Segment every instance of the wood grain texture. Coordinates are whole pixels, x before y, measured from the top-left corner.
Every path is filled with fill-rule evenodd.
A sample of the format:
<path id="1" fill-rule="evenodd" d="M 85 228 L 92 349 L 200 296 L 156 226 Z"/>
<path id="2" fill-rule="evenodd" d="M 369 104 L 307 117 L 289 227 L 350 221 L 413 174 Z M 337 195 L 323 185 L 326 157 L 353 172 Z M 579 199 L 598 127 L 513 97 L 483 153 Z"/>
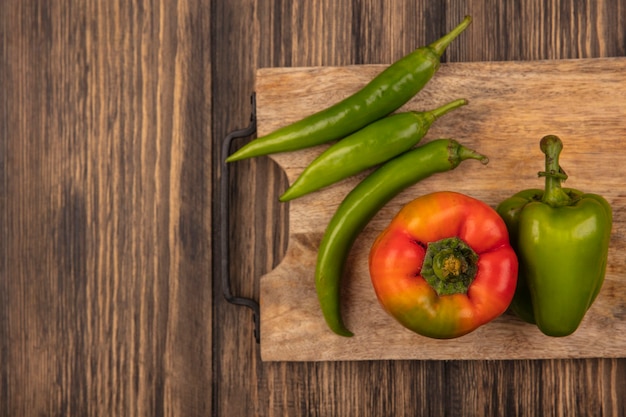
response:
<path id="1" fill-rule="evenodd" d="M 620 359 L 521 361 L 386 361 L 297 363 L 260 361 L 260 351 L 253 338 L 250 311 L 224 302 L 214 256 L 221 256 L 211 242 L 221 238 L 216 212 L 221 139 L 230 131 L 247 125 L 256 69 L 264 67 L 388 64 L 411 49 L 442 34 L 468 12 L 476 18 L 473 31 L 445 54 L 447 62 L 579 58 L 626 56 L 624 0 L 470 1 L 429 2 L 409 0 L 297 1 L 287 0 L 66 1 L 0 0 L 0 232 L 0 416 L 64 415 L 305 416 L 426 415 L 625 415 L 626 362 Z M 233 289 L 238 294 L 259 297 L 259 277 L 281 262 L 287 247 L 287 212 L 275 199 L 286 184 L 286 176 L 269 157 L 238 164 L 231 176 L 231 237 Z"/>
<path id="2" fill-rule="evenodd" d="M 621 162 L 626 134 L 626 58 L 457 63 L 444 64 L 425 88 L 399 111 L 426 111 L 458 98 L 466 98 L 470 104 L 437 120 L 421 143 L 441 137 L 452 137 L 490 157 L 490 164 L 485 168 L 475 161 L 466 162 L 452 172 L 434 176 L 405 190 L 382 209 L 359 236 L 346 265 L 343 289 L 343 311 L 347 326 L 356 333 L 354 338 L 337 337 L 326 327 L 317 302 L 314 273 L 319 241 L 339 203 L 371 170 L 290 202 L 288 250 L 285 257 L 275 270 L 261 277 L 261 355 L 264 360 L 471 359 L 522 359 L 588 357 L 626 357 L 626 265 L 620 254 L 625 250 L 626 222 L 623 187 L 626 170 Z M 545 134 L 558 134 L 565 142 L 560 164 L 569 174 L 567 186 L 602 194 L 613 205 L 614 223 L 605 284 L 597 301 L 575 334 L 566 338 L 548 338 L 508 313 L 465 337 L 449 341 L 440 341 L 416 336 L 399 325 L 380 308 L 370 282 L 367 259 L 372 242 L 404 204 L 423 194 L 443 190 L 460 192 L 482 200 L 493 206 L 521 189 L 543 188 L 543 182 L 535 173 L 543 169 L 544 158 L 539 149 L 539 141 Z M 386 67 L 379 65 L 364 66 L 262 69 L 258 71 L 256 85 L 258 134 L 263 135 L 334 103 L 351 94 Z M 271 156 L 285 171 L 289 182 L 293 182 L 307 165 L 330 145 L 322 145 L 300 151 L 276 154 Z"/>
<path id="3" fill-rule="evenodd" d="M 200 2 L 3 1 L 0 13 L 2 40 L 0 79 L 2 85 L 0 219 L 2 267 L 0 281 L 0 416 L 62 415 L 203 415 L 211 412 L 211 378 L 210 197 L 210 76 L 208 8 Z"/>

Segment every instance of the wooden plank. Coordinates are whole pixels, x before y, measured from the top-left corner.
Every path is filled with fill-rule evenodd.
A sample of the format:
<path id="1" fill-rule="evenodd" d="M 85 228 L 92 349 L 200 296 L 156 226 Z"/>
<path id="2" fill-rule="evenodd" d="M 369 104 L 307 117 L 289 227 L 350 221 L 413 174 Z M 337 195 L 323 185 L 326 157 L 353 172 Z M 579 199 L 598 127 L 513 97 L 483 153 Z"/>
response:
<path id="1" fill-rule="evenodd" d="M 214 414 L 213 365 L 211 254 L 212 150 L 211 53 L 206 44 L 211 37 L 212 8 L 197 0 L 157 1 L 54 1 L 10 0 L 0 2 L 0 285 L 0 416 L 190 416 Z"/>
<path id="2" fill-rule="evenodd" d="M 351 253 L 344 282 L 344 315 L 347 325 L 356 335 L 352 338 L 339 337 L 328 330 L 319 311 L 314 285 L 316 250 L 327 223 L 343 196 L 363 177 L 365 173 L 289 203 L 289 240 L 287 254 L 278 267 L 261 278 L 262 360 L 301 361 L 390 359 L 505 359 L 623 357 L 626 352 L 626 260 L 618 255 L 623 250 L 626 216 L 623 209 L 626 196 L 620 189 L 626 169 L 622 161 L 623 139 L 626 133 L 626 58 L 602 58 L 573 60 L 444 64 L 431 83 L 401 110 L 426 110 L 457 98 L 468 98 L 469 105 L 445 116 L 434 124 L 423 142 L 439 137 L 453 137 L 489 156 L 491 162 L 486 166 L 468 160 L 453 172 L 435 176 L 403 192 L 378 213 L 358 239 Z M 575 334 L 565 338 L 549 338 L 508 313 L 463 338 L 443 341 L 421 337 L 401 327 L 379 307 L 369 280 L 366 258 L 372 241 L 402 205 L 419 195 L 438 190 L 454 190 L 479 198 L 493 206 L 516 191 L 543 185 L 535 173 L 543 168 L 543 156 L 537 147 L 544 134 L 557 134 L 565 143 L 561 164 L 570 174 L 567 186 L 603 194 L 614 207 L 615 217 L 606 282 L 596 302 Z M 258 134 L 263 134 L 324 107 L 356 90 L 383 69 L 378 65 L 361 66 L 259 69 L 256 79 Z M 315 148 L 271 156 L 284 170 L 290 183 L 327 144 Z"/>

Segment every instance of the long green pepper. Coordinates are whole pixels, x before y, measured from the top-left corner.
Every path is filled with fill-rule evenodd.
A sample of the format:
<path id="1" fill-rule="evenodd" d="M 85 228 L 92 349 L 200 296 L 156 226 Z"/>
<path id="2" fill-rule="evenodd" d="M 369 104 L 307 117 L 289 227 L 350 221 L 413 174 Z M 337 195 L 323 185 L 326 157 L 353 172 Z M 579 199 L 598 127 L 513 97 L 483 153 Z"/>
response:
<path id="1" fill-rule="evenodd" d="M 463 146 L 454 139 L 437 139 L 404 153 L 382 165 L 363 180 L 344 198 L 331 219 L 323 236 L 318 253 L 315 276 L 316 280 L 316 289 L 321 309 L 327 324 L 334 333 L 348 337 L 354 334 L 344 326 L 340 310 L 340 299 L 341 279 L 346 259 L 356 238 L 375 215 L 383 206 L 404 189 L 434 174 L 451 170 L 467 159 L 478 159 L 485 165 L 488 161 L 487 157 Z"/>
<path id="2" fill-rule="evenodd" d="M 395 111 L 417 94 L 439 69 L 441 56 L 451 42 L 468 27 L 472 19 L 468 15 L 456 28 L 433 43 L 415 50 L 388 67 L 357 92 L 332 106 L 311 115 L 301 120 L 278 129 L 271 133 L 253 140 L 228 157 L 225 161 L 230 162 L 280 152 L 291 151 L 313 146 L 342 138 L 379 119 Z"/>
<path id="3" fill-rule="evenodd" d="M 408 150 L 419 142 L 425 135 L 435 120 L 447 113 L 468 103 L 466 99 L 458 99 L 433 110 L 422 112 L 413 111 L 395 114 L 376 121 L 336 143 L 321 154 L 305 169 L 287 191 L 280 197 L 280 201 L 286 202 L 335 183 L 388 160 Z"/>

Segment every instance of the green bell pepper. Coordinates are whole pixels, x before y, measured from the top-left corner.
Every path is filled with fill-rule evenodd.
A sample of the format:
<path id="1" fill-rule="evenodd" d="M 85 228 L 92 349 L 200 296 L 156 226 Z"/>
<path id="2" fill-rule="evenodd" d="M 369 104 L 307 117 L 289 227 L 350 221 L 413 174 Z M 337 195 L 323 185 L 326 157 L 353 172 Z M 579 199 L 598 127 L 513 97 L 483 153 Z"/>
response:
<path id="1" fill-rule="evenodd" d="M 523 320 L 536 325 L 543 334 L 556 337 L 570 335 L 578 328 L 587 311 L 595 300 L 602 286 L 605 276 L 612 223 L 612 210 L 610 205 L 602 196 L 561 187 L 561 182 L 568 178 L 559 165 L 559 155 L 564 145 L 558 137 L 550 135 L 541 139 L 540 147 L 545 156 L 545 171 L 538 174 L 545 177 L 545 190 L 532 189 L 519 192 L 499 205 L 496 210 L 504 220 L 509 231 L 511 243 L 519 258 L 518 284 L 510 309 Z"/>

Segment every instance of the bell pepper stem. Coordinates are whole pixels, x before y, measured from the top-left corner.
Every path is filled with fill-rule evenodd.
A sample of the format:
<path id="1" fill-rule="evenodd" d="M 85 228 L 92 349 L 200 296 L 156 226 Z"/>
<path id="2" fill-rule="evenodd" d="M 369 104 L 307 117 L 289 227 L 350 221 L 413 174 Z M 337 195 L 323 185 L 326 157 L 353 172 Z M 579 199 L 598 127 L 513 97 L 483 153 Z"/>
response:
<path id="1" fill-rule="evenodd" d="M 426 252 L 421 270 L 421 274 L 424 279 L 436 292 L 440 296 L 460 293 L 465 294 L 476 276 L 477 270 L 478 255 L 474 251 L 467 243 L 457 237 L 445 238 L 435 242 L 428 243 Z"/>
<path id="2" fill-rule="evenodd" d="M 571 197 L 567 193 L 562 187 L 561 183 L 566 180 L 568 176 L 559 164 L 559 159 L 563 146 L 562 141 L 556 135 L 547 135 L 541 139 L 540 146 L 541 150 L 545 155 L 545 170 L 538 173 L 539 177 L 545 177 L 545 190 L 542 198 L 542 202 L 553 207 L 557 207 L 569 205 L 571 201 Z"/>

